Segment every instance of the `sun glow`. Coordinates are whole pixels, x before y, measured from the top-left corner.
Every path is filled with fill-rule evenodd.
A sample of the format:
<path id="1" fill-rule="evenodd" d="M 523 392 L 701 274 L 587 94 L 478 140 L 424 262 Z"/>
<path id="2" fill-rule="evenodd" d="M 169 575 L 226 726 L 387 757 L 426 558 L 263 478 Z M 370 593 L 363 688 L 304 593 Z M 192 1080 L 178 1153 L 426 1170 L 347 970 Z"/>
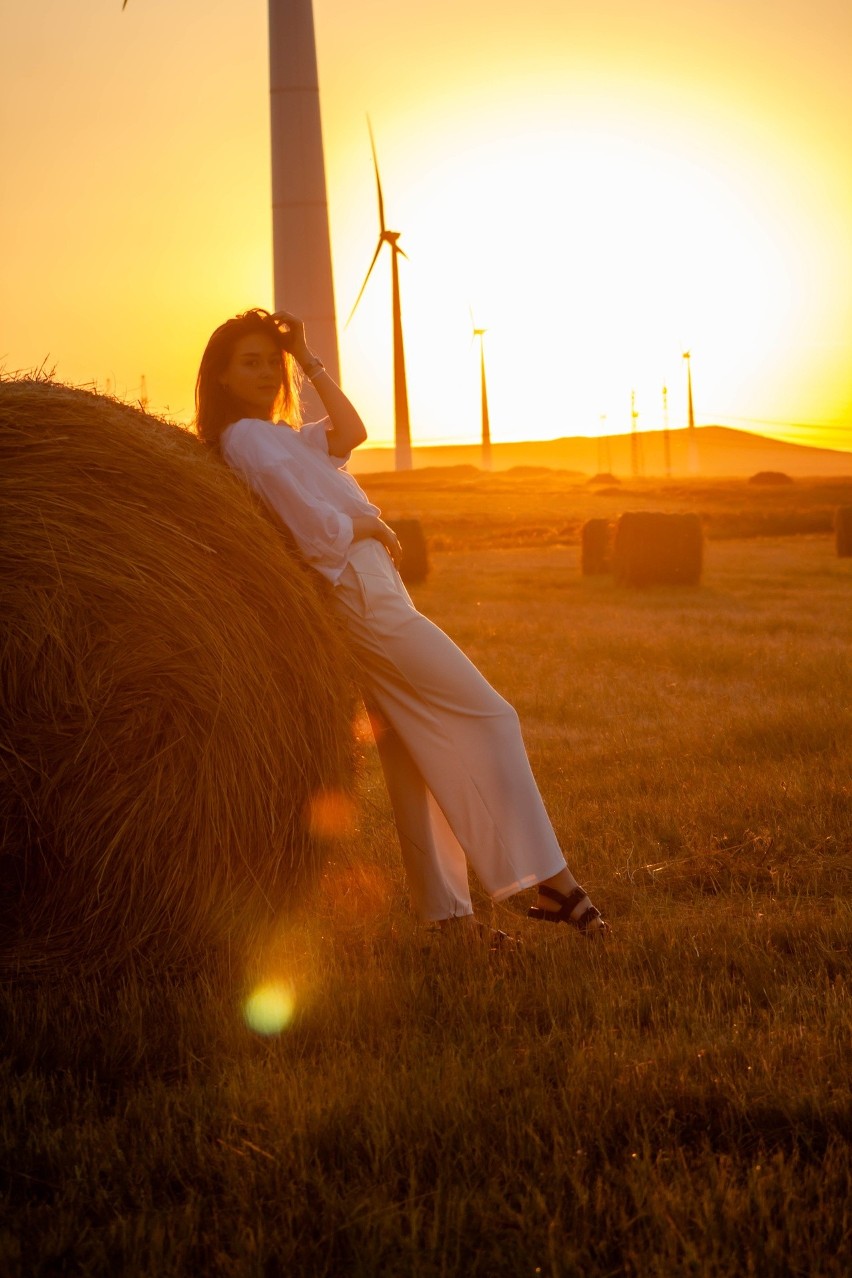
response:
<path id="1" fill-rule="evenodd" d="M 390 0 L 314 0 L 343 383 L 367 421 L 372 443 L 391 442 L 393 411 L 389 259 L 379 261 L 351 326 L 342 328 L 375 248 L 379 225 L 365 114 L 374 125 L 389 228 L 401 232 L 401 285 L 413 443 L 476 441 L 479 429 L 479 367 L 469 311 L 484 329 L 493 440 L 555 437 L 630 429 L 630 393 L 635 390 L 640 428 L 660 426 L 662 384 L 668 385 L 672 427 L 685 423 L 684 349 L 692 350 L 697 418 L 843 448 L 852 447 L 852 249 L 847 230 L 852 213 L 852 79 L 847 68 L 852 9 L 838 0 L 693 0 L 608 1 L 600 6 L 532 0 L 529 6 L 494 6 L 481 0 L 422 0 L 402 9 Z M 55 364 L 58 377 L 137 397 L 144 372 L 152 409 L 190 420 L 197 363 L 209 332 L 230 313 L 272 302 L 266 6 L 183 1 L 177 27 L 168 0 L 116 6 L 114 17 L 48 0 L 10 9 L 0 53 L 0 104 L 11 121 L 4 171 L 10 198 L 0 203 L 0 240 L 8 249 L 0 284 L 0 360 L 8 371 Z"/>
<path id="2" fill-rule="evenodd" d="M 470 342 L 470 305 L 486 335 L 493 434 L 499 439 L 597 433 L 603 415 L 611 432 L 630 429 L 630 393 L 635 390 L 641 429 L 661 426 L 662 385 L 668 385 L 672 426 L 685 425 L 686 397 L 682 352 L 692 348 L 700 420 L 715 421 L 770 403 L 780 415 L 790 412 L 789 362 L 810 363 L 809 384 L 823 393 L 831 351 L 809 349 L 809 319 L 827 270 L 805 216 L 770 173 L 755 171 L 747 156 L 730 145 L 726 150 L 654 116 L 615 118 L 602 107 L 547 126 L 530 118 L 499 121 L 489 140 L 456 149 L 442 161 L 407 173 L 399 155 L 385 177 L 386 199 L 411 261 L 402 264 L 403 305 L 414 433 L 474 441 L 478 423 L 478 361 Z M 373 297 L 344 336 L 343 350 L 351 378 L 375 404 L 378 380 L 389 388 L 389 301 L 386 283 L 373 278 Z M 346 255 L 356 259 L 355 235 Z M 369 225 L 358 241 L 369 246 Z"/>

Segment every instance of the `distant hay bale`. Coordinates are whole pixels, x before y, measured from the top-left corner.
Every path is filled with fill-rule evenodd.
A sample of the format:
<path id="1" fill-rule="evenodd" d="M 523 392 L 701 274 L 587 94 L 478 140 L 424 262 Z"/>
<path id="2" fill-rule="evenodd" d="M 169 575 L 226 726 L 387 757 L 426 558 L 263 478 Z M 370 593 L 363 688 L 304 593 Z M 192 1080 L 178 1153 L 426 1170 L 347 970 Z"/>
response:
<path id="1" fill-rule="evenodd" d="M 316 796 L 345 790 L 350 776 L 351 710 L 346 653 L 315 582 L 242 482 L 187 432 L 93 393 L 30 379 L 0 381 L 0 674 L 3 700 L 0 721 L 0 974 L 119 965 L 145 955 L 159 967 L 198 961 L 222 943 L 239 950 L 274 911 L 298 899 L 315 876 L 322 848 L 309 829 Z"/>
<path id="2" fill-rule="evenodd" d="M 852 557 L 852 506 L 847 505 L 836 508 L 834 519 L 834 525 L 837 557 Z"/>
<path id="3" fill-rule="evenodd" d="M 628 512 L 620 516 L 616 528 L 613 556 L 614 573 L 619 582 L 633 586 L 660 584 L 697 584 L 701 577 L 703 558 L 703 531 L 698 514 L 673 514 L 653 512 Z"/>
<path id="4" fill-rule="evenodd" d="M 594 518 L 586 521 L 581 528 L 581 570 L 583 575 L 599 575 L 609 573 L 612 569 L 613 529 L 609 520 L 601 518 Z"/>
<path id="5" fill-rule="evenodd" d="M 779 485 L 789 485 L 794 483 L 793 478 L 784 472 L 774 471 L 760 471 L 751 476 L 748 480 L 749 484 L 766 486 Z"/>
<path id="6" fill-rule="evenodd" d="M 429 567 L 427 544 L 421 522 L 417 519 L 395 519 L 386 521 L 398 536 L 402 549 L 402 558 L 399 571 L 404 583 L 416 583 L 424 581 L 428 575 Z"/>

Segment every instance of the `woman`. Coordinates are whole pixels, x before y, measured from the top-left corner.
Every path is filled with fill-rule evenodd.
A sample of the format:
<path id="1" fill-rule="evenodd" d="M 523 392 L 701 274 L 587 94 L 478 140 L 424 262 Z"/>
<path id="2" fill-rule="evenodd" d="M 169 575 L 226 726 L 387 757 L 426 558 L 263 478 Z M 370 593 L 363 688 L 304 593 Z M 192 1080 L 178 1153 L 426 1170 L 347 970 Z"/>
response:
<path id="1" fill-rule="evenodd" d="M 515 711 L 488 683 L 450 638 L 416 610 L 396 570 L 401 558 L 399 541 L 354 479 L 343 468 L 352 450 L 368 437 L 358 413 L 307 345 L 302 322 L 291 314 L 254 309 L 224 323 L 211 337 L 201 362 L 196 389 L 197 429 L 201 439 L 239 473 L 287 525 L 306 560 L 332 583 L 334 606 L 349 635 L 389 792 L 414 905 L 422 920 L 475 927 L 467 875 L 467 859 L 495 901 L 537 885 L 538 897 L 529 917 L 568 924 L 588 936 L 603 935 L 609 928 L 567 867 L 530 770 Z M 299 371 L 310 380 L 328 415 L 326 420 L 299 427 Z"/>

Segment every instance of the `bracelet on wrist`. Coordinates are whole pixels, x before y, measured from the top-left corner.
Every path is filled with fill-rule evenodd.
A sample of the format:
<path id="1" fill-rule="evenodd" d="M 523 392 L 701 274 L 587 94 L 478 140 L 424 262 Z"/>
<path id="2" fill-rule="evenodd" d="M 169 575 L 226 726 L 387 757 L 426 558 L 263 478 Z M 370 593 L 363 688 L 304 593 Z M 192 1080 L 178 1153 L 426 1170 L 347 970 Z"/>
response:
<path id="1" fill-rule="evenodd" d="M 312 381 L 319 373 L 325 370 L 325 367 L 321 360 L 315 359 L 307 364 L 302 366 L 302 370 L 305 377 Z"/>

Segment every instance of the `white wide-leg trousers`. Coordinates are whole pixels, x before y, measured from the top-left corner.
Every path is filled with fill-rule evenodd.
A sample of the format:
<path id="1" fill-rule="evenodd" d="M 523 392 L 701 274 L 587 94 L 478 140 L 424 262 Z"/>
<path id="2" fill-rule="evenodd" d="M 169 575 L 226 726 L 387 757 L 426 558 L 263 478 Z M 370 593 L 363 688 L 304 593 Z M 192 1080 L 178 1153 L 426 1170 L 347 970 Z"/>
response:
<path id="1" fill-rule="evenodd" d="M 334 592 L 335 606 L 350 636 L 365 702 L 374 724 L 378 748 L 392 804 L 414 908 L 423 920 L 437 920 L 472 913 L 466 858 L 493 899 L 505 898 L 559 872 L 566 865 L 528 763 L 517 715 L 448 636 L 416 610 L 384 547 L 371 537 L 355 544 Z"/>

